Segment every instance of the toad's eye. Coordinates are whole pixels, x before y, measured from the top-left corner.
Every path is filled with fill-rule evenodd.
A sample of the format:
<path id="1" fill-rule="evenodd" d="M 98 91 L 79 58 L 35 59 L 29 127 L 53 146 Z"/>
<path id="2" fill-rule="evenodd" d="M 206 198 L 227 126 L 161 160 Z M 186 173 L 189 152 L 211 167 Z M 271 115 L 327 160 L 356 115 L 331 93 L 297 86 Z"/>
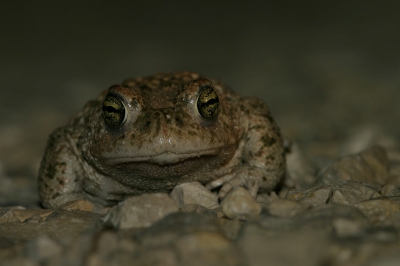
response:
<path id="1" fill-rule="evenodd" d="M 104 122 L 105 120 L 106 124 L 112 127 L 116 127 L 122 124 L 125 120 L 125 108 L 121 100 L 117 97 L 113 95 L 107 95 L 103 103 L 102 111 Z"/>
<path id="2" fill-rule="evenodd" d="M 205 119 L 210 119 L 214 118 L 218 114 L 219 108 L 219 100 L 218 96 L 214 90 L 211 87 L 207 86 L 200 91 L 197 101 L 197 108 L 200 115 Z"/>

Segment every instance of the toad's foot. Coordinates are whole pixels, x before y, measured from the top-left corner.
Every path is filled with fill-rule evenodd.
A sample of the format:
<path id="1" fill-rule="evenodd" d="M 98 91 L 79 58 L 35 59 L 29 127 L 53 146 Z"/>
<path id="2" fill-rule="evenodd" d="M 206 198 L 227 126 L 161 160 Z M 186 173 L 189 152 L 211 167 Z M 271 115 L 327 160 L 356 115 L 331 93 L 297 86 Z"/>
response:
<path id="1" fill-rule="evenodd" d="M 265 191 L 269 191 L 273 190 L 281 178 L 282 174 L 279 172 L 273 171 L 263 168 L 251 166 L 243 167 L 242 168 L 233 172 L 227 174 L 210 182 L 205 186 L 209 189 L 213 189 L 222 186 L 218 194 L 219 198 L 223 198 L 229 191 L 236 187 L 241 186 L 247 188 L 250 193 L 255 198 L 259 190 Z"/>

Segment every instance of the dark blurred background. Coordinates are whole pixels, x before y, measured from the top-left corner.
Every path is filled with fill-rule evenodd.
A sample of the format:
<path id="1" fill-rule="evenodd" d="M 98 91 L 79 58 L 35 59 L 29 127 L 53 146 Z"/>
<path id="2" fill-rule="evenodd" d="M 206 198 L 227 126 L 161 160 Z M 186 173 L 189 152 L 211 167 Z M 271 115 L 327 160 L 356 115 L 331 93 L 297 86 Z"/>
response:
<path id="1" fill-rule="evenodd" d="M 184 70 L 196 71 L 213 78 L 219 78 L 235 90 L 245 95 L 256 95 L 267 102 L 284 134 L 302 143 L 319 142 L 331 142 L 346 135 L 349 130 L 358 125 L 369 124 L 381 128 L 396 137 L 400 135 L 399 119 L 400 75 L 400 1 L 350 1 L 273 1 L 3 1 L 0 5 L 0 76 L 0 166 L 8 172 L 36 172 L 48 134 L 56 127 L 65 124 L 68 117 L 77 112 L 87 100 L 93 98 L 102 90 L 127 78 L 169 71 Z"/>

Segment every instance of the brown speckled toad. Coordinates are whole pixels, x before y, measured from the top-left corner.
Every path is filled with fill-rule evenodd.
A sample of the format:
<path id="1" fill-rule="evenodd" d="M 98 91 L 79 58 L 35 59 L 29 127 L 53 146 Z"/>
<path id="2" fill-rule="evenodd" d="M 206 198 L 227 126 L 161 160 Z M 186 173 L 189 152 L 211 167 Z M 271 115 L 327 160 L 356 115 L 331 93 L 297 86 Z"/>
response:
<path id="1" fill-rule="evenodd" d="M 198 181 L 210 189 L 221 187 L 218 196 L 223 197 L 232 187 L 244 186 L 255 196 L 259 190 L 271 191 L 279 181 L 285 171 L 285 160 L 282 139 L 278 128 L 271 116 L 267 106 L 257 98 L 243 97 L 233 92 L 218 81 L 205 78 L 196 73 L 178 72 L 179 73 L 160 74 L 144 78 L 126 80 L 122 85 L 113 86 L 85 105 L 82 111 L 72 118 L 67 125 L 58 129 L 50 135 L 39 173 L 38 186 L 41 203 L 46 207 L 52 208 L 77 199 L 86 199 L 102 206 L 111 206 L 128 196 L 161 191 L 169 192 L 177 185 L 185 182 Z"/>

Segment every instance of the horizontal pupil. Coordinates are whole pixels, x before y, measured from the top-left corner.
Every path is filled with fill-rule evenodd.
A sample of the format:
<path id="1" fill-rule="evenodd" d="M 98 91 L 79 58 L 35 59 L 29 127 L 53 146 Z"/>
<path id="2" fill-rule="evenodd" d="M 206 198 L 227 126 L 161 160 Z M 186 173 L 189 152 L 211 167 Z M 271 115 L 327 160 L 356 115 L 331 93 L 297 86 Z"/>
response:
<path id="1" fill-rule="evenodd" d="M 103 103 L 102 109 L 103 117 L 104 121 L 110 126 L 115 127 L 121 125 L 124 119 L 125 115 L 125 109 L 123 104 L 120 99 L 116 97 L 109 95 L 111 96 L 107 96 Z"/>
<path id="2" fill-rule="evenodd" d="M 214 98 L 206 102 L 200 104 L 201 107 L 211 107 L 213 105 L 218 104 L 219 101 L 216 99 Z"/>
<path id="3" fill-rule="evenodd" d="M 103 106 L 103 110 L 104 112 L 115 113 L 121 113 L 121 109 L 118 110 L 112 106 Z"/>
<path id="4" fill-rule="evenodd" d="M 211 99 L 204 104 L 211 105 L 212 105 L 218 102 L 216 98 L 213 98 Z"/>

